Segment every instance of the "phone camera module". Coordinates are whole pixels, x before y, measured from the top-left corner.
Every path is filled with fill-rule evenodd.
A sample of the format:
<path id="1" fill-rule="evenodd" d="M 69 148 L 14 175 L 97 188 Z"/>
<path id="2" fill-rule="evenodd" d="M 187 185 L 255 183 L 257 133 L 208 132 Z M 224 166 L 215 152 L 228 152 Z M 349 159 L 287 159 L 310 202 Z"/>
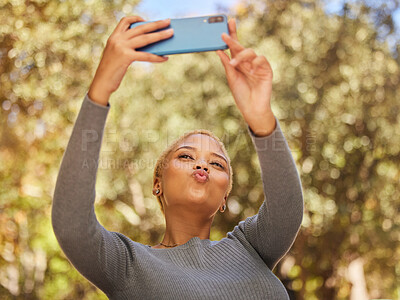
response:
<path id="1" fill-rule="evenodd" d="M 223 16 L 217 16 L 213 17 L 210 17 L 208 20 L 209 23 L 218 23 L 223 22 L 224 19 Z"/>

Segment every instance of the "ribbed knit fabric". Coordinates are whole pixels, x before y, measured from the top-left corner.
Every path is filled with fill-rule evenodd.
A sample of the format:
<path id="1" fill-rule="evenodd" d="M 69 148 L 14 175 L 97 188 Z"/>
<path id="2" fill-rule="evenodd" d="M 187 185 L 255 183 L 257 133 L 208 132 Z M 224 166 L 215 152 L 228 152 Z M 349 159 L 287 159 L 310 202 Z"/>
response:
<path id="1" fill-rule="evenodd" d="M 271 270 L 286 253 L 293 243 L 301 224 L 303 213 L 303 199 L 300 180 L 289 148 L 278 123 L 273 133 L 266 137 L 255 137 L 249 128 L 249 132 L 259 157 L 264 191 L 266 197 L 257 214 L 242 221 L 220 241 L 213 241 L 194 237 L 184 244 L 173 248 L 157 249 L 134 241 L 120 233 L 107 231 L 97 220 L 94 210 L 96 176 L 104 128 L 110 107 L 97 104 L 85 96 L 69 142 L 63 157 L 55 189 L 52 210 L 52 223 L 55 234 L 61 247 L 68 258 L 78 271 L 100 289 L 111 299 L 247 299 L 288 299 L 288 295 L 283 285 Z"/>

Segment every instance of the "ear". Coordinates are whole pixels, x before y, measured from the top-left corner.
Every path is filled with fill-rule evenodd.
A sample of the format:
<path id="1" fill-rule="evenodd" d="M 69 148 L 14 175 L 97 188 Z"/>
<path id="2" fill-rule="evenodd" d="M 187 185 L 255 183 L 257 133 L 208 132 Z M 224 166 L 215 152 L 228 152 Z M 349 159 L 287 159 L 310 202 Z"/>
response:
<path id="1" fill-rule="evenodd" d="M 161 181 L 159 177 L 156 177 L 153 183 L 153 195 L 158 196 L 160 196 L 162 193 L 161 185 Z M 156 191 L 159 190 L 159 192 L 157 195 Z"/>

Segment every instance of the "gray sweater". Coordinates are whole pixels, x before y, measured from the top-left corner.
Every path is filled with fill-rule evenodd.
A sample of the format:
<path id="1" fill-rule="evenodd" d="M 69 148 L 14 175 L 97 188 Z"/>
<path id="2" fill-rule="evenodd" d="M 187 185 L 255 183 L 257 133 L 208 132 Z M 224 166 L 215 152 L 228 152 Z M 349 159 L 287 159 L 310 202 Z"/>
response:
<path id="1" fill-rule="evenodd" d="M 171 248 L 157 249 L 132 240 L 120 233 L 108 231 L 98 222 L 94 210 L 96 176 L 103 133 L 110 106 L 101 106 L 85 96 L 62 161 L 56 184 L 52 209 L 52 223 L 55 234 L 64 253 L 79 272 L 112 299 L 288 299 L 288 295 L 282 283 L 271 271 L 293 244 L 301 223 L 303 214 L 303 199 L 300 180 L 289 148 L 278 123 L 273 133 L 266 137 L 255 137 L 249 128 L 248 129 L 259 158 L 261 169 L 265 198 L 257 214 L 240 222 L 225 237 L 218 241 L 194 237 L 182 245 Z"/>

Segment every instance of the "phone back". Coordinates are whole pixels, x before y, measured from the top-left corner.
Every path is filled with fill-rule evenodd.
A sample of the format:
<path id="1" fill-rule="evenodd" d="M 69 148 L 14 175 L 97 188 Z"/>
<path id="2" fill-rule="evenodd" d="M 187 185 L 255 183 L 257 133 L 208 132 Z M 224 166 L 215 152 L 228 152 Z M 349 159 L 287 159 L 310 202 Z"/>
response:
<path id="1" fill-rule="evenodd" d="M 227 19 L 226 15 L 220 15 L 216 16 L 207 16 L 176 19 L 172 19 L 169 26 L 159 30 L 165 30 L 170 28 L 174 28 L 174 34 L 171 38 L 164 40 L 136 49 L 138 51 L 142 51 L 152 53 L 158 55 L 165 55 L 187 53 L 196 52 L 213 51 L 221 49 L 227 49 L 228 47 L 221 37 L 222 32 L 228 33 Z M 139 25 L 154 21 L 148 21 L 146 22 L 139 22 L 131 24 L 130 28 L 133 28 Z M 210 17 L 213 21 L 209 21 Z"/>

